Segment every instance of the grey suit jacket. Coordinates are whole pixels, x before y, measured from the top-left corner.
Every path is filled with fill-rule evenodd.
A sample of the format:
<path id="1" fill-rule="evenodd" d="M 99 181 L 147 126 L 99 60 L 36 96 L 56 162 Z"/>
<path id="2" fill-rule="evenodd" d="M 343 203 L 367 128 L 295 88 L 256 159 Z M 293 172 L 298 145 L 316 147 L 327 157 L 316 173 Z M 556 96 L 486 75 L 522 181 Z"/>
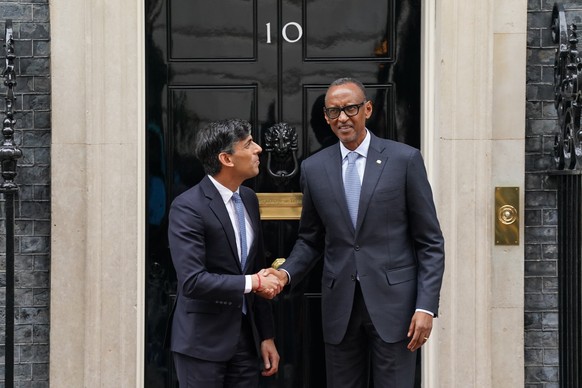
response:
<path id="1" fill-rule="evenodd" d="M 405 339 L 411 318 L 417 308 L 428 310 L 437 314 L 444 266 L 444 243 L 422 157 L 417 149 L 392 141 L 379 138 L 370 133 L 371 139 L 361 190 L 357 224 L 354 230 L 348 211 L 343 187 L 340 145 L 331 146 L 306 159 L 301 165 L 301 185 L 303 193 L 303 206 L 298 239 L 283 268 L 289 272 L 293 284 L 299 282 L 323 252 L 322 295 L 322 316 L 324 341 L 333 344 L 339 343 L 345 334 L 351 312 L 357 275 L 370 316 L 377 331 L 384 341 L 394 343 Z"/>
<path id="2" fill-rule="evenodd" d="M 241 329 L 242 303 L 245 281 L 244 274 L 253 274 L 265 267 L 262 232 L 257 197 L 251 189 L 241 186 L 239 191 L 255 233 L 255 239 L 251 244 L 245 268 L 241 268 L 234 232 L 226 207 L 218 191 L 206 176 L 200 183 L 177 197 L 171 205 L 168 231 L 170 250 L 178 281 L 177 296 L 172 319 L 170 347 L 172 351 L 209 361 L 225 361 L 231 358 L 235 353 Z M 274 327 L 270 303 L 250 292 L 245 297 L 256 346 L 259 351 L 260 341 L 274 337 Z"/>

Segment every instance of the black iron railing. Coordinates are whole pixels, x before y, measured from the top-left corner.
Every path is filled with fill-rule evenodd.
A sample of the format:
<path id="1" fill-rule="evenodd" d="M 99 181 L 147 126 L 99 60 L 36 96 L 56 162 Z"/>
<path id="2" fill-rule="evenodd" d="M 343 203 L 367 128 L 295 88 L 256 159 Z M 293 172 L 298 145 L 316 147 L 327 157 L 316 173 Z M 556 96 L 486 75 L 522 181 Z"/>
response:
<path id="1" fill-rule="evenodd" d="M 559 131 L 555 134 L 554 151 L 555 166 L 558 170 L 567 169 L 582 168 L 582 132 L 581 128 L 582 106 L 582 58 L 578 50 L 577 24 L 567 24 L 566 13 L 562 4 L 556 3 L 553 8 L 551 29 L 553 41 L 557 44 L 554 66 L 554 99 L 559 121 Z"/>
<path id="2" fill-rule="evenodd" d="M 5 335 L 5 387 L 10 388 L 14 387 L 14 258 L 15 254 L 14 245 L 15 197 L 18 191 L 18 186 L 14 181 L 16 174 L 17 160 L 22 156 L 22 152 L 16 145 L 14 141 L 14 131 L 15 125 L 14 112 L 15 100 L 14 89 L 16 85 L 14 38 L 11 20 L 6 20 L 5 25 L 6 66 L 3 72 L 4 82 L 6 88 L 5 105 L 6 109 L 2 129 L 3 141 L 0 147 L 0 161 L 2 181 L 0 185 L 0 192 L 3 193 L 5 204 L 6 255 L 6 312 Z"/>
<path id="3" fill-rule="evenodd" d="M 581 237 L 582 231 L 581 225 L 582 213 L 582 174 L 558 174 L 558 220 L 559 250 L 558 277 L 559 309 L 559 335 L 560 387 L 582 387 L 582 322 L 582 281 L 581 277 L 582 241 Z"/>
<path id="4" fill-rule="evenodd" d="M 550 174 L 557 177 L 558 189 L 558 281 L 559 307 L 559 379 L 561 388 L 582 387 L 582 259 L 582 127 L 581 123 L 582 111 L 582 57 L 578 51 L 578 33 L 576 24 L 567 24 L 567 14 L 563 5 L 556 2 L 553 7 L 551 28 L 553 40 L 557 44 L 554 69 L 554 95 L 559 127 L 554 143 L 554 152 L 555 170 Z"/>

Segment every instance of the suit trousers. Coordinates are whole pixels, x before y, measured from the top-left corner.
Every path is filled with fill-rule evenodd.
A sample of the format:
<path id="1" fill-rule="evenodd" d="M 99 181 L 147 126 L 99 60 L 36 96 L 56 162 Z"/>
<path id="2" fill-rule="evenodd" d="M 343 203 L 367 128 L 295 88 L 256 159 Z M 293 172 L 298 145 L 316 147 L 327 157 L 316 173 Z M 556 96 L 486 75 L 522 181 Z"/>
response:
<path id="1" fill-rule="evenodd" d="M 240 336 L 235 354 L 231 359 L 224 362 L 216 362 L 199 359 L 175 352 L 173 352 L 173 356 L 177 377 L 179 382 L 180 388 L 252 388 L 258 386 L 259 378 L 259 361 L 255 345 L 253 339 L 252 330 L 247 317 L 243 315 L 242 319 Z"/>
<path id="2" fill-rule="evenodd" d="M 359 281 L 356 281 L 356 288 L 351 315 L 346 334 L 340 343 L 336 345 L 325 343 L 327 388 L 367 388 L 371 379 L 375 388 L 413 388 L 414 384 L 417 353 L 408 351 L 407 347 L 409 340 L 405 340 L 395 343 L 384 342 L 377 333 L 371 320 L 363 297 Z"/>

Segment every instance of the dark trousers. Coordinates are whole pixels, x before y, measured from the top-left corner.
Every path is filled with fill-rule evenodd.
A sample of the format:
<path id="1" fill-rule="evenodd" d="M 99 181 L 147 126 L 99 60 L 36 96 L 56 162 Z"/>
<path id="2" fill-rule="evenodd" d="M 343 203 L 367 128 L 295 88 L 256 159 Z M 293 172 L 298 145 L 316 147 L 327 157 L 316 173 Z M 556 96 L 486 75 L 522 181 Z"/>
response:
<path id="1" fill-rule="evenodd" d="M 215 362 L 199 359 L 175 352 L 173 354 L 177 377 L 179 382 L 180 388 L 252 388 L 258 386 L 259 376 L 259 364 L 258 357 L 253 340 L 251 328 L 247 318 L 243 316 L 241 327 L 241 331 L 236 353 L 230 360 L 223 362 Z"/>
<path id="2" fill-rule="evenodd" d="M 409 340 L 405 340 L 397 343 L 386 343 L 380 338 L 373 325 L 364 301 L 359 282 L 357 282 L 353 307 L 346 335 L 340 344 L 336 345 L 325 343 L 327 388 L 367 388 L 371 378 L 376 388 L 412 388 L 414 383 L 417 352 L 411 352 L 406 348 Z"/>

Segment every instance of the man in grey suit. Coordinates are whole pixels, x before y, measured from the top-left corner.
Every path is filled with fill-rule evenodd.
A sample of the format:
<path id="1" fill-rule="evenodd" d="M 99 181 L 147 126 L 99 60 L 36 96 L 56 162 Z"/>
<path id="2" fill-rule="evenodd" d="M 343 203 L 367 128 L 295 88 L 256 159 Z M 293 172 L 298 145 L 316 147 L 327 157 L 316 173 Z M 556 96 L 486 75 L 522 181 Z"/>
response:
<path id="1" fill-rule="evenodd" d="M 340 141 L 339 145 L 331 146 L 306 159 L 301 165 L 301 184 L 303 195 L 303 206 L 297 242 L 285 263 L 277 271 L 268 270 L 280 277 L 282 283 L 298 283 L 323 253 L 322 294 L 322 319 L 326 358 L 327 385 L 331 388 L 365 388 L 370 377 L 378 388 L 408 388 L 414 385 L 416 351 L 429 339 L 434 317 L 438 313 L 439 297 L 444 269 L 444 243 L 422 157 L 418 150 L 401 143 L 378 138 L 366 129 L 365 123 L 372 113 L 372 105 L 361 82 L 350 78 L 342 78 L 333 82 L 327 90 L 324 111 L 326 120 Z"/>
<path id="2" fill-rule="evenodd" d="M 171 331 L 171 349 L 180 386 L 184 388 L 249 388 L 259 386 L 259 355 L 264 365 L 263 376 L 271 376 L 278 371 L 279 356 L 274 343 L 274 326 L 269 302 L 255 295 L 272 298 L 281 287 L 276 277 L 258 273 L 265 265 L 262 234 L 257 196 L 251 189 L 241 185 L 245 180 L 258 175 L 261 148 L 250 135 L 251 124 L 242 120 L 226 120 L 212 123 L 198 133 L 196 143 L 196 155 L 203 165 L 207 175 L 197 185 L 181 194 L 173 201 L 169 215 L 169 244 L 178 282 L 177 297 L 173 312 Z"/>

